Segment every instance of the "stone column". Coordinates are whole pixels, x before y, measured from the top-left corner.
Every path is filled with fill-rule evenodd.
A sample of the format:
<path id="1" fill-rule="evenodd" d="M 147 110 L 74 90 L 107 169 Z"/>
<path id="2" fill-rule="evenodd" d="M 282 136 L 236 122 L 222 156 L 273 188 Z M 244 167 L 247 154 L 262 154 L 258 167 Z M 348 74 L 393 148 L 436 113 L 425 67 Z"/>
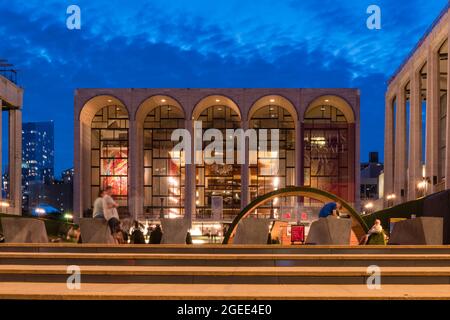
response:
<path id="1" fill-rule="evenodd" d="M 133 220 L 137 219 L 142 211 L 143 202 L 141 206 L 140 203 L 142 198 L 143 190 L 143 183 L 141 183 L 142 177 L 143 176 L 139 174 L 139 170 L 142 166 L 141 161 L 139 161 L 142 157 L 139 151 L 139 139 L 138 126 L 135 120 L 129 119 L 129 135 L 128 139 L 129 143 L 128 166 L 128 180 L 129 178 L 128 187 L 128 210 Z"/>
<path id="2" fill-rule="evenodd" d="M 188 163 L 190 159 L 190 164 L 186 163 L 185 172 L 185 217 L 189 222 L 189 226 L 192 227 L 192 221 L 195 214 L 196 208 L 196 187 L 195 178 L 194 143 L 194 139 L 193 120 L 185 120 L 185 126 L 189 131 L 191 139 L 191 159 L 185 158 Z"/>
<path id="3" fill-rule="evenodd" d="M 386 95 L 385 106 L 385 134 L 384 169 L 384 196 L 391 194 L 394 190 L 393 183 L 394 185 L 394 142 L 394 123 L 393 98 L 388 90 Z"/>
<path id="4" fill-rule="evenodd" d="M 432 184 L 430 189 L 429 187 L 429 192 L 433 192 L 435 188 L 434 182 L 437 180 L 438 172 L 438 133 L 439 135 L 438 126 L 439 103 L 440 101 L 439 96 L 440 92 L 439 81 L 439 73 L 437 53 L 430 47 L 428 52 L 427 77 L 427 106 L 426 115 L 427 119 L 426 134 L 426 176 L 430 178 Z"/>
<path id="5" fill-rule="evenodd" d="M 408 200 L 412 200 L 416 198 L 417 194 L 417 185 L 421 180 L 422 173 L 421 166 L 422 144 L 422 118 L 421 114 L 422 110 L 421 105 L 420 78 L 420 73 L 413 68 L 411 71 L 411 79 L 410 110 L 410 117 L 409 121 L 410 125 L 409 136 L 409 161 L 408 166 L 409 170 L 408 183 Z"/>
<path id="6" fill-rule="evenodd" d="M 22 156 L 22 112 L 20 109 L 16 109 L 9 112 L 9 164 L 10 184 L 9 182 L 11 206 L 14 214 L 21 214 L 22 201 L 21 186 L 21 178 Z"/>
<path id="7" fill-rule="evenodd" d="M 245 152 L 245 162 L 241 167 L 241 209 L 245 208 L 248 205 L 249 201 L 249 146 L 249 142 L 248 144 L 244 134 L 244 142 L 245 147 L 243 151 Z M 244 131 L 244 133 L 248 130 L 249 125 L 248 121 L 241 121 L 241 127 Z"/>
<path id="8" fill-rule="evenodd" d="M 445 189 L 450 189 L 450 133 L 450 81 L 449 77 L 450 73 L 450 64 L 447 59 L 447 65 L 446 69 L 447 75 L 447 84 L 446 82 L 447 88 L 446 87 L 447 93 L 447 104 L 446 131 L 446 144 L 445 167 Z M 447 45 L 450 50 L 450 42 L 449 40 Z M 449 36 L 450 34 L 450 23 L 448 27 L 449 29 Z"/>
<path id="9" fill-rule="evenodd" d="M 304 183 L 303 178 L 304 180 L 303 157 L 304 153 L 303 152 L 303 141 L 302 122 L 297 120 L 296 123 L 296 128 L 295 135 L 296 133 L 295 150 L 296 175 L 295 185 L 298 186 L 302 186 Z"/>
<path id="10" fill-rule="evenodd" d="M 2 139 L 2 101 L 0 98 L 0 173 L 1 177 L 0 179 L 1 185 L 0 187 L 3 188 L 3 180 L 2 161 L 2 150 L 3 146 Z M 2 201 L 2 192 L 0 192 L 0 201 Z"/>
<path id="11" fill-rule="evenodd" d="M 397 89 L 396 112 L 395 142 L 395 147 L 394 184 L 394 192 L 396 196 L 395 202 L 398 203 L 404 202 L 406 198 L 406 178 L 407 160 L 406 137 L 406 106 L 404 86 L 400 85 Z"/>

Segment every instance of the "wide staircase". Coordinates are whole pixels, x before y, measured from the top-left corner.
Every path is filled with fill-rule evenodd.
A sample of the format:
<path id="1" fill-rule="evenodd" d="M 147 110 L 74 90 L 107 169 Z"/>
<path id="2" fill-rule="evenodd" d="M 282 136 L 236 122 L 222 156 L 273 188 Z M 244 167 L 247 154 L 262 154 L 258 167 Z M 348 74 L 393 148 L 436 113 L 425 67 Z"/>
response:
<path id="1" fill-rule="evenodd" d="M 0 298 L 7 299 L 270 299 L 450 299 L 450 246 L 425 247 L 417 246 L 364 247 L 302 246 L 165 246 L 133 245 L 111 246 L 104 245 L 30 244 L 0 244 Z M 67 279 L 72 275 L 68 266 L 78 266 L 80 271 L 81 289 L 68 289 Z M 381 278 L 381 289 L 366 286 L 371 274 L 370 265 L 379 267 Z"/>

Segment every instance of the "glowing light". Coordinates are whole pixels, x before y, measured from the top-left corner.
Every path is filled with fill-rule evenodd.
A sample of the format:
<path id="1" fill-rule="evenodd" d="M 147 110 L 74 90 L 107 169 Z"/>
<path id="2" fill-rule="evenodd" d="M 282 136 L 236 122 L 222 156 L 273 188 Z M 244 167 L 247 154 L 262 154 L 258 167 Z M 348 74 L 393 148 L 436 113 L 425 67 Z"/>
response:
<path id="1" fill-rule="evenodd" d="M 0 203 L 0 207 L 10 207 L 10 204 L 8 202 L 4 201 L 3 201 L 1 202 Z"/>
<path id="2" fill-rule="evenodd" d="M 161 102 L 164 103 L 166 102 L 166 99 L 161 99 Z"/>
<path id="3" fill-rule="evenodd" d="M 64 218 L 69 220 L 73 219 L 73 215 L 71 214 L 66 214 L 65 213 Z"/>
<path id="4" fill-rule="evenodd" d="M 371 202 L 370 202 L 366 204 L 365 207 L 367 209 L 372 209 L 374 206 L 375 205 Z"/>
<path id="5" fill-rule="evenodd" d="M 275 177 L 273 181 L 273 185 L 276 190 L 279 186 L 279 177 Z"/>
<path id="6" fill-rule="evenodd" d="M 270 102 L 273 103 L 275 102 L 275 99 L 270 99 Z"/>

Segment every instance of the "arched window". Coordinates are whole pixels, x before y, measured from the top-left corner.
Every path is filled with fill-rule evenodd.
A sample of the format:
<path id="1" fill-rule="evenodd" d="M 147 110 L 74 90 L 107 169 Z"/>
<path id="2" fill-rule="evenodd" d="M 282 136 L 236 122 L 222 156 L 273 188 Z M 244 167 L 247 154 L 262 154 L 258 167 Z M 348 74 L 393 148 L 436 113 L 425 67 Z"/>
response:
<path id="1" fill-rule="evenodd" d="M 268 136 L 267 150 L 262 150 L 258 144 L 257 164 L 250 164 L 250 196 L 252 200 L 269 192 L 289 186 L 295 185 L 295 123 L 293 117 L 287 110 L 280 106 L 276 105 L 267 105 L 258 109 L 252 116 L 250 120 L 250 128 L 256 130 L 259 138 L 259 131 L 266 128 Z M 268 169 L 273 165 L 274 157 L 271 153 L 270 136 L 270 129 L 279 129 L 279 153 L 276 157 L 279 159 L 278 168 L 278 172 Z M 261 143 L 258 138 L 258 143 Z"/>
<path id="2" fill-rule="evenodd" d="M 127 110 L 123 106 L 115 105 L 110 105 L 104 107 L 97 112 L 92 120 L 91 133 L 91 185 L 92 199 L 96 198 L 100 189 L 104 189 L 108 186 L 113 187 L 113 196 L 122 208 L 122 210 L 127 210 L 128 204 L 128 133 L 129 123 Z"/>
<path id="3" fill-rule="evenodd" d="M 178 107 L 170 105 L 162 105 L 154 108 L 148 113 L 144 121 L 144 159 L 143 163 L 144 167 L 144 216 L 151 219 L 166 217 L 175 218 L 184 214 L 184 205 L 185 163 L 184 154 L 180 153 L 175 154 L 172 149 L 178 142 L 171 141 L 171 136 L 173 131 L 180 128 L 184 128 L 184 116 L 182 111 Z"/>
<path id="4" fill-rule="evenodd" d="M 349 186 L 355 182 L 350 180 L 353 168 L 348 164 L 352 163 L 351 156 L 354 152 L 352 144 L 349 140 L 353 140 L 350 135 L 349 128 L 345 115 L 338 108 L 331 105 L 318 105 L 311 108 L 306 112 L 304 120 L 304 185 L 309 186 L 327 191 L 337 195 L 345 199 L 354 201 L 352 195 L 349 191 Z"/>
<path id="5" fill-rule="evenodd" d="M 204 160 L 201 165 L 196 165 L 196 212 L 197 218 L 211 218 L 222 221 L 222 217 L 214 216 L 214 212 L 222 212 L 225 220 L 233 219 L 239 213 L 241 204 L 241 165 L 238 165 L 236 158 L 237 143 L 234 143 L 234 153 L 235 159 L 234 164 L 225 164 L 225 155 L 223 156 L 224 164 L 205 164 Z M 226 139 L 226 129 L 235 129 L 240 128 L 240 118 L 236 111 L 230 107 L 225 105 L 212 105 L 203 110 L 196 120 L 202 122 L 203 133 L 208 129 L 217 129 L 222 131 L 224 151 L 225 153 Z M 205 141 L 202 146 L 202 151 L 211 142 Z"/>

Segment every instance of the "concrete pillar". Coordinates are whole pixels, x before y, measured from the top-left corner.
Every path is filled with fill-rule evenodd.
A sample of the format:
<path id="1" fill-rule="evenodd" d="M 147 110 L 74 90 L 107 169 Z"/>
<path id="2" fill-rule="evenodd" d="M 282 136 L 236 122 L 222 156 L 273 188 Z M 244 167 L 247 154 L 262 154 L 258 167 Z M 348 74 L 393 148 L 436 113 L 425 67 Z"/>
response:
<path id="1" fill-rule="evenodd" d="M 437 53 L 430 47 L 428 52 L 427 75 L 427 106 L 426 115 L 427 119 L 426 134 L 426 176 L 430 178 L 432 184 L 428 191 L 434 192 L 436 185 L 433 183 L 437 180 L 438 174 L 438 140 L 439 128 L 438 124 L 439 106 L 440 101 L 439 97 L 440 93 L 439 80 L 439 69 Z"/>
<path id="2" fill-rule="evenodd" d="M 22 112 L 20 109 L 16 109 L 9 112 L 9 164 L 10 184 L 9 182 L 10 192 L 11 207 L 14 207 L 13 213 L 20 215 L 21 213 L 22 202 L 21 183 L 22 152 Z"/>
<path id="3" fill-rule="evenodd" d="M 186 163 L 185 171 L 185 217 L 189 222 L 189 226 L 192 227 L 192 221 L 195 214 L 196 208 L 196 190 L 195 175 L 194 148 L 194 139 L 193 120 L 185 120 L 185 126 L 189 131 L 191 139 L 191 159 L 190 164 Z M 186 162 L 189 160 L 186 156 Z"/>
<path id="4" fill-rule="evenodd" d="M 395 142 L 394 187 L 394 192 L 396 196 L 395 203 L 400 203 L 406 201 L 406 183 L 407 161 L 406 128 L 406 100 L 404 86 L 399 86 L 397 89 L 396 112 Z"/>
<path id="5" fill-rule="evenodd" d="M 386 95 L 385 108 L 385 134 L 384 169 L 384 194 L 385 196 L 393 193 L 394 189 L 394 151 L 395 147 L 394 132 L 394 117 L 393 102 L 393 98 L 389 91 Z M 385 200 L 385 205 L 387 204 Z"/>
<path id="6" fill-rule="evenodd" d="M 303 141 L 302 122 L 297 120 L 296 123 L 296 131 L 295 152 L 296 174 L 295 185 L 297 186 L 301 186 L 304 184 L 303 175 L 304 177 L 303 162 Z"/>
<path id="7" fill-rule="evenodd" d="M 446 82 L 447 88 L 446 87 L 447 93 L 447 106 L 446 129 L 446 145 L 445 166 L 445 189 L 450 189 L 450 143 L 449 145 L 450 139 L 450 79 L 448 78 L 450 74 L 450 64 L 448 60 L 447 61 L 447 66 L 446 70 L 447 74 L 447 84 Z M 446 41 L 448 42 L 448 47 L 450 50 L 450 41 Z M 449 29 L 449 36 L 450 34 L 450 23 L 448 27 Z"/>
<path id="8" fill-rule="evenodd" d="M 2 199 L 2 193 L 1 191 L 3 187 L 3 180 L 2 161 L 2 150 L 3 146 L 2 139 L 2 101 L 0 98 L 0 176 L 1 174 L 0 183 L 1 183 L 0 190 L 0 202 Z"/>
<path id="9" fill-rule="evenodd" d="M 245 146 L 244 150 L 245 154 L 245 162 L 241 167 L 241 196 L 240 194 L 241 200 L 241 209 L 245 208 L 248 205 L 250 197 L 249 192 L 249 173 L 250 175 L 249 168 L 249 143 L 247 143 L 247 139 L 245 139 Z M 241 123 L 241 127 L 244 131 L 245 132 L 248 130 L 249 126 L 249 122 L 247 121 L 242 121 Z"/>
<path id="10" fill-rule="evenodd" d="M 422 173 L 421 165 L 422 145 L 422 116 L 420 84 L 420 72 L 412 69 L 411 74 L 410 115 L 409 124 L 410 122 L 409 138 L 409 158 L 408 169 L 409 167 L 408 176 L 408 200 L 412 200 L 416 198 L 417 194 L 417 184 L 421 181 Z"/>
<path id="11" fill-rule="evenodd" d="M 137 219 L 140 215 L 142 211 L 143 201 L 141 206 L 139 202 L 142 198 L 143 192 L 143 184 L 141 182 L 143 175 L 139 175 L 139 170 L 142 166 L 142 162 L 138 160 L 144 156 L 139 151 L 142 147 L 142 145 L 139 145 L 139 140 L 138 136 L 139 134 L 138 126 L 135 120 L 129 119 L 129 136 L 128 173 L 128 211 L 133 219 Z M 142 131 L 140 133 L 142 136 Z"/>

